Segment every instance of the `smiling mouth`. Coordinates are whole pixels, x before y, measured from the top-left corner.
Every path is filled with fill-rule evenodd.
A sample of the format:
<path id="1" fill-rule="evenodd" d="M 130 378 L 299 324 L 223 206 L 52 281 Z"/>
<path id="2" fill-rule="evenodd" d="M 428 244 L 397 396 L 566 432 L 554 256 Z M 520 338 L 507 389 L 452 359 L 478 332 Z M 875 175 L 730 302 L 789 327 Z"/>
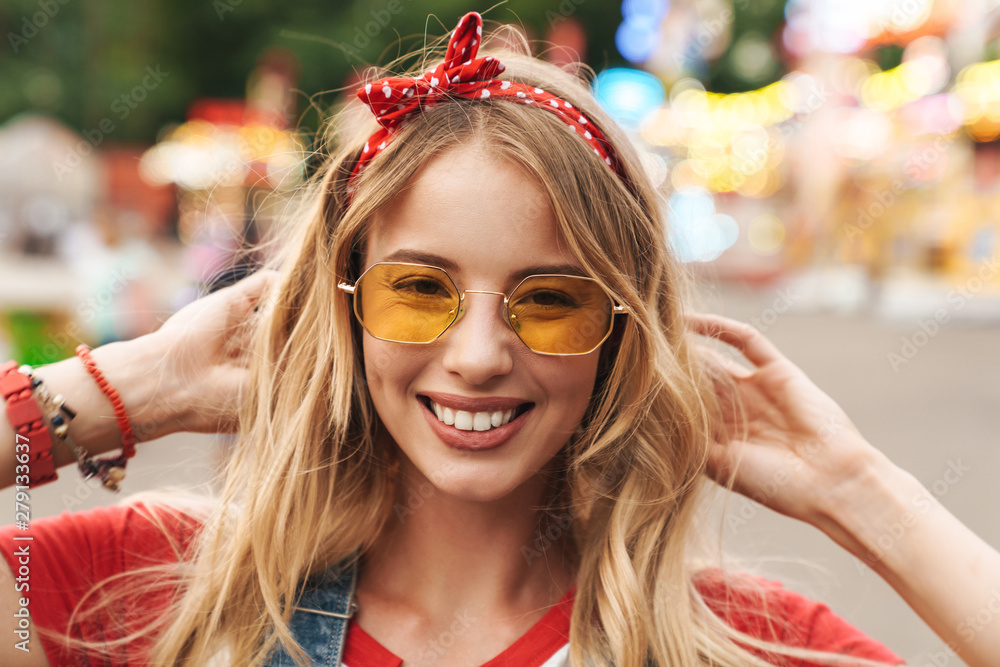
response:
<path id="1" fill-rule="evenodd" d="M 506 425 L 534 407 L 534 403 L 528 402 L 522 404 L 515 408 L 504 411 L 476 412 L 458 410 L 437 404 L 426 396 L 418 396 L 418 400 L 442 423 L 461 431 L 488 431 Z"/>

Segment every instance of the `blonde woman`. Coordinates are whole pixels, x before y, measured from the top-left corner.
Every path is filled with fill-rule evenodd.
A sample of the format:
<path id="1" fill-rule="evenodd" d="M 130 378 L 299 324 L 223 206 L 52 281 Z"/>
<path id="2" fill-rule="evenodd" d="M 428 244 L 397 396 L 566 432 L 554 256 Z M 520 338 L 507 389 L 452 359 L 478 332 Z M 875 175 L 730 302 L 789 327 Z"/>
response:
<path id="1" fill-rule="evenodd" d="M 433 52 L 407 77 L 380 77 L 359 92 L 369 124 L 341 118 L 338 148 L 320 170 L 281 254 L 265 271 L 182 309 L 154 334 L 93 350 L 92 358 L 119 394 L 140 441 L 177 431 L 238 432 L 219 498 L 203 503 L 180 497 L 136 497 L 120 505 L 31 522 L 30 592 L 15 587 L 20 566 L 15 525 L 0 534 L 9 583 L 0 589 L 3 664 L 442 666 L 896 664 L 902 660 L 820 605 L 763 580 L 705 567 L 690 557 L 700 492 L 713 479 L 818 527 L 861 558 L 884 525 L 902 516 L 922 486 L 870 446 L 838 407 L 754 329 L 726 318 L 690 313 L 684 273 L 664 243 L 663 207 L 625 136 L 599 108 L 583 82 L 553 66 L 511 51 L 479 53 L 481 18 L 469 13 L 450 36 L 446 53 Z M 998 664 L 998 632 L 963 632 L 962 621 L 1000 581 L 999 556 L 935 503 L 873 567 L 972 665 Z M 77 358 L 37 369 L 37 376 L 77 410 L 71 432 L 92 456 L 115 449 L 121 440 L 106 397 Z M 696 334 L 716 337 L 742 352 L 754 369 L 739 369 L 697 346 Z M 0 421 L 4 483 L 13 484 L 17 475 L 14 431 Z M 68 447 L 51 449 L 57 467 L 73 461 Z"/>

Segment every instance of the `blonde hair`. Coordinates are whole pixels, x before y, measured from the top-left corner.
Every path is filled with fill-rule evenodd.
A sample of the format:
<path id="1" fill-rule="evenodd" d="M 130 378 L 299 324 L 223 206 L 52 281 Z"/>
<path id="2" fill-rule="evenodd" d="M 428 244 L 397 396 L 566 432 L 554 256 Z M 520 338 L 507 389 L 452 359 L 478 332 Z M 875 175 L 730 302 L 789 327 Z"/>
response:
<path id="1" fill-rule="evenodd" d="M 548 510 L 569 512 L 568 534 L 578 556 L 570 645 L 573 665 L 767 665 L 748 646 L 779 656 L 837 660 L 836 656 L 771 644 L 733 630 L 713 612 L 697 587 L 698 566 L 687 556 L 714 426 L 722 418 L 710 375 L 696 357 L 682 317 L 691 298 L 691 282 L 666 243 L 664 205 L 628 138 L 597 104 L 584 81 L 558 67 L 514 51 L 493 49 L 485 42 L 482 54 L 491 53 L 506 63 L 504 78 L 540 87 L 572 103 L 603 130 L 619 156 L 622 174 L 617 176 L 553 115 L 507 101 L 454 99 L 412 116 L 385 150 L 361 173 L 352 201 L 347 201 L 347 178 L 366 138 L 377 126 L 366 109 L 349 103 L 332 126 L 332 151 L 308 187 L 303 211 L 285 232 L 290 240 L 270 264 L 282 277 L 260 319 L 253 340 L 251 376 L 239 416 L 239 442 L 226 466 L 224 488 L 189 557 L 173 571 L 178 593 L 169 612 L 159 620 L 150 657 L 153 664 L 206 664 L 223 655 L 235 665 L 260 665 L 279 643 L 302 664 L 308 663 L 287 627 L 304 578 L 369 548 L 391 516 L 397 481 L 394 455 L 376 445 L 378 418 L 367 390 L 359 333 L 348 296 L 337 290 L 338 281 L 357 278 L 359 253 L 374 215 L 430 158 L 471 142 L 523 167 L 546 191 L 561 233 L 585 269 L 629 310 L 602 349 L 595 391 L 582 423 L 564 449 L 560 483 Z M 418 54 L 424 59 L 408 73 L 419 75 L 441 56 L 443 40 Z"/>

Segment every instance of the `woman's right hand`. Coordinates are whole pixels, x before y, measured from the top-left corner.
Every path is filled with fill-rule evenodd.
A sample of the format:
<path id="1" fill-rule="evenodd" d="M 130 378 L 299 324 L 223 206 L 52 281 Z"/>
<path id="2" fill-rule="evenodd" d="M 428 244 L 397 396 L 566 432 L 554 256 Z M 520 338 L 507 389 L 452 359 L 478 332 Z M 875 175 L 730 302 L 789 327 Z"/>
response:
<path id="1" fill-rule="evenodd" d="M 136 442 L 152 441 L 178 431 L 206 433 L 236 432 L 240 396 L 249 379 L 248 348 L 253 326 L 259 321 L 252 309 L 279 283 L 277 271 L 259 271 L 240 282 L 191 303 L 170 317 L 159 330 L 131 340 L 110 343 L 93 349 L 90 354 L 107 381 L 120 395 Z M 36 368 L 35 373 L 53 395 L 62 395 L 76 414 L 69 431 L 75 442 L 95 457 L 123 446 L 123 438 L 110 401 L 76 356 Z M 0 490 L 15 482 L 15 433 L 5 417 L 0 414 Z M 67 446 L 53 446 L 51 452 L 56 469 L 75 462 L 73 452 Z"/>
<path id="2" fill-rule="evenodd" d="M 249 377 L 249 344 L 253 327 L 259 320 L 255 311 L 258 304 L 278 282 L 280 274 L 272 270 L 261 270 L 239 282 L 192 302 L 170 317 L 157 331 L 129 342 L 148 344 L 160 355 L 161 360 L 151 372 L 158 373 L 162 387 L 170 398 L 172 417 L 170 430 L 205 433 L 231 433 L 236 431 L 239 398 Z"/>

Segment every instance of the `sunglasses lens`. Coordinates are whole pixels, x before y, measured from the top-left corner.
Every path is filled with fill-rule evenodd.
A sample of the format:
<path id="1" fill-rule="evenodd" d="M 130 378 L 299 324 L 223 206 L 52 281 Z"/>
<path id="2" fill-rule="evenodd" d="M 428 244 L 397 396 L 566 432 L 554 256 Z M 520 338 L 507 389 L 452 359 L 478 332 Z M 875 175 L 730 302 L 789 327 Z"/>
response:
<path id="1" fill-rule="evenodd" d="M 423 343 L 432 341 L 444 331 L 455 319 L 460 301 L 458 291 L 448 275 L 441 269 L 403 264 L 377 264 L 366 272 L 358 284 L 354 302 L 357 316 L 367 330 L 375 337 L 396 342 Z"/>
<path id="2" fill-rule="evenodd" d="M 511 324 L 523 342 L 533 351 L 551 354 L 581 354 L 591 352 L 599 346 L 611 331 L 613 302 L 597 282 L 583 277 L 559 276 L 534 276 L 522 282 L 510 297 L 508 309 Z"/>

